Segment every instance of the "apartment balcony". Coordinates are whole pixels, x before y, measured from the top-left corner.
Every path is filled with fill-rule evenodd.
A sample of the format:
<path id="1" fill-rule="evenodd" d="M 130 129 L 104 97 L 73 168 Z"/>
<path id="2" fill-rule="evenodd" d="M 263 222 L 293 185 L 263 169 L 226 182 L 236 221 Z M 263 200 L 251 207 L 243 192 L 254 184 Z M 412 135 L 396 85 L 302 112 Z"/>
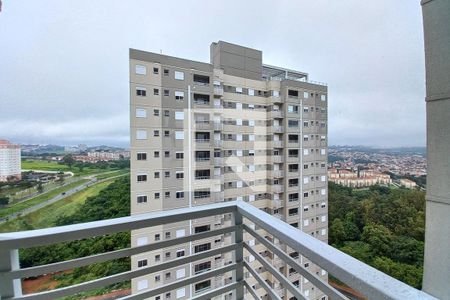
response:
<path id="1" fill-rule="evenodd" d="M 216 122 L 214 122 L 213 125 L 213 130 L 219 131 L 224 129 L 222 128 L 224 127 L 222 123 Z"/>
<path id="2" fill-rule="evenodd" d="M 270 141 L 269 144 L 272 148 L 283 148 L 283 141 Z"/>
<path id="3" fill-rule="evenodd" d="M 214 165 L 219 166 L 221 166 L 223 163 L 224 159 L 221 157 L 214 157 Z"/>
<path id="4" fill-rule="evenodd" d="M 285 100 L 281 97 L 270 96 L 269 99 L 272 104 L 277 104 L 285 102 L 283 101 Z"/>
<path id="5" fill-rule="evenodd" d="M 273 170 L 272 173 L 273 177 L 276 178 L 280 178 L 284 177 L 284 171 L 282 170 Z"/>
<path id="6" fill-rule="evenodd" d="M 283 190 L 283 185 L 279 184 L 273 184 L 271 187 L 272 194 L 273 193 L 282 193 L 284 189 Z"/>
<path id="7" fill-rule="evenodd" d="M 281 111 L 270 111 L 269 113 L 269 117 L 272 118 L 283 118 L 283 112 Z"/>
<path id="8" fill-rule="evenodd" d="M 202 121 L 196 120 L 195 123 L 195 129 L 200 130 L 210 130 L 211 128 L 211 123 L 209 121 L 205 120 L 200 120 Z"/>
<path id="9" fill-rule="evenodd" d="M 273 133 L 284 133 L 284 127 L 279 125 L 273 125 L 269 127 L 268 128 L 268 132 Z"/>
<path id="10" fill-rule="evenodd" d="M 219 147 L 217 148 L 222 147 L 223 143 L 223 141 L 221 140 L 214 140 L 214 144 L 213 142 L 214 147 Z"/>
<path id="11" fill-rule="evenodd" d="M 277 237 L 281 242 L 319 266 L 338 279 L 371 299 L 437 299 L 397 280 L 365 264 L 274 217 L 242 201 L 218 203 L 151 213 L 140 214 L 121 218 L 29 231 L 0 234 L 0 299 L 54 299 L 79 293 L 163 271 L 222 254 L 232 254 L 232 261 L 225 265 L 219 265 L 210 270 L 153 288 L 151 286 L 125 298 L 130 299 L 141 299 L 153 297 L 227 273 L 232 271 L 232 279 L 219 286 L 214 286 L 197 293 L 193 299 L 207 299 L 233 292 L 233 299 L 260 299 L 248 281 L 255 279 L 272 299 L 280 299 L 279 294 L 256 270 L 244 257 L 250 255 L 279 283 L 297 299 L 306 299 L 302 291 L 243 239 L 245 233 L 265 247 L 268 253 L 275 255 L 331 298 L 336 299 L 349 299 L 321 277 L 305 268 L 284 251 L 282 247 L 277 246 L 253 229 L 255 224 L 269 235 Z M 218 229 L 146 244 L 69 260 L 27 268 L 21 268 L 19 262 L 19 249 L 47 245 L 151 227 L 224 214 L 233 214 L 231 225 Z M 231 242 L 213 249 L 196 253 L 160 263 L 149 264 L 148 266 L 69 286 L 22 296 L 21 279 L 74 269 L 80 267 L 180 245 L 224 234 L 233 234 Z M 244 278 L 244 272 L 249 272 L 253 277 Z"/>
<path id="12" fill-rule="evenodd" d="M 272 157 L 272 162 L 275 163 L 283 163 L 283 156 L 279 155 L 275 155 L 273 156 Z"/>
<path id="13" fill-rule="evenodd" d="M 224 91 L 222 86 L 220 86 L 214 85 L 214 95 L 223 96 Z"/>

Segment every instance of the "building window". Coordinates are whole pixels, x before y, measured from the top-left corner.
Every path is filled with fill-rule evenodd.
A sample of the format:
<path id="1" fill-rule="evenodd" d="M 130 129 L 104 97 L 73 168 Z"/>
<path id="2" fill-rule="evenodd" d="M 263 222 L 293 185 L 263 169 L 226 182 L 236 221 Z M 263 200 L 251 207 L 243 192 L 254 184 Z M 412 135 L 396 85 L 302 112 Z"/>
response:
<path id="1" fill-rule="evenodd" d="M 169 70 L 168 69 L 164 69 L 163 72 L 164 76 L 169 76 Z"/>
<path id="2" fill-rule="evenodd" d="M 203 232 L 210 231 L 210 225 L 205 225 L 201 226 L 196 226 L 194 230 L 195 233 L 199 233 Z"/>
<path id="3" fill-rule="evenodd" d="M 137 177 L 137 182 L 143 182 L 147 181 L 147 175 L 145 174 L 138 174 Z"/>
<path id="4" fill-rule="evenodd" d="M 179 71 L 175 71 L 174 74 L 174 78 L 177 80 L 184 80 L 184 72 Z"/>
<path id="5" fill-rule="evenodd" d="M 207 251 L 211 249 L 211 243 L 207 243 L 203 244 L 197 245 L 194 247 L 194 253 L 202 252 Z"/>
<path id="6" fill-rule="evenodd" d="M 136 87 L 136 95 L 139 96 L 145 97 L 146 95 L 146 89 L 141 87 Z"/>
<path id="7" fill-rule="evenodd" d="M 153 70 L 153 74 L 159 74 L 159 68 L 154 67 Z"/>
<path id="8" fill-rule="evenodd" d="M 141 65 L 136 65 L 135 68 L 135 74 L 140 75 L 146 75 L 147 73 L 147 68 L 145 66 Z"/>
<path id="9" fill-rule="evenodd" d="M 165 192 L 165 198 L 170 198 L 171 194 L 170 192 Z"/>
<path id="10" fill-rule="evenodd" d="M 297 115 L 298 111 L 298 106 L 294 105 L 288 105 L 288 112 L 291 113 L 296 113 Z"/>
<path id="11" fill-rule="evenodd" d="M 176 192 L 176 197 L 177 199 L 181 199 L 184 198 L 184 192 L 180 191 L 182 192 Z"/>
<path id="12" fill-rule="evenodd" d="M 321 95 L 321 101 L 326 101 L 326 95 Z"/>
<path id="13" fill-rule="evenodd" d="M 184 138 L 184 131 L 175 131 L 175 139 L 178 140 L 183 140 Z"/>
<path id="14" fill-rule="evenodd" d="M 157 88 L 153 89 L 154 95 L 159 95 L 159 89 L 155 89 Z"/>
<path id="15" fill-rule="evenodd" d="M 137 203 L 147 203 L 147 196 L 145 195 L 141 195 L 137 196 Z"/>
<path id="16" fill-rule="evenodd" d="M 288 96 L 293 98 L 297 98 L 298 96 L 298 91 L 296 90 L 288 90 Z"/>
<path id="17" fill-rule="evenodd" d="M 154 109 L 154 114 L 153 112 L 154 116 L 159 116 L 159 109 Z"/>
<path id="18" fill-rule="evenodd" d="M 208 262 L 205 262 L 195 265 L 194 270 L 195 268 L 195 274 L 198 274 L 207 271 L 211 269 L 211 261 L 206 261 Z"/>
<path id="19" fill-rule="evenodd" d="M 148 287 L 148 280 L 141 280 L 140 281 L 139 280 L 137 284 L 137 288 L 138 292 L 140 290 L 147 289 Z"/>
<path id="20" fill-rule="evenodd" d="M 176 159 L 183 159 L 184 157 L 184 153 L 182 152 L 176 152 Z"/>
<path id="21" fill-rule="evenodd" d="M 254 89 L 248 89 L 248 95 L 253 96 L 254 96 L 255 92 Z"/>
<path id="22" fill-rule="evenodd" d="M 176 111 L 175 114 L 175 120 L 184 120 L 184 113 L 183 111 L 179 112 L 181 111 Z"/>
<path id="23" fill-rule="evenodd" d="M 160 172 L 154 172 L 154 178 L 158 179 L 159 177 L 160 179 Z"/>
<path id="24" fill-rule="evenodd" d="M 178 250 L 176 253 L 177 258 L 185 256 L 185 250 L 184 249 L 182 250 Z"/>
<path id="25" fill-rule="evenodd" d="M 184 92 L 180 91 L 175 91 L 175 99 L 181 101 L 185 100 L 184 99 Z"/>
<path id="26" fill-rule="evenodd" d="M 170 178 L 170 171 L 166 171 L 164 172 L 165 174 L 165 178 Z"/>
<path id="27" fill-rule="evenodd" d="M 176 179 L 183 179 L 184 177 L 184 172 L 182 171 L 177 171 L 176 174 Z"/>
<path id="28" fill-rule="evenodd" d="M 147 110 L 142 108 L 136 108 L 135 117 L 138 118 L 147 118 Z"/>
<path id="29" fill-rule="evenodd" d="M 154 194 L 154 198 L 156 199 L 160 199 L 160 194 L 161 193 L 157 192 L 155 193 Z"/>
<path id="30" fill-rule="evenodd" d="M 144 267 L 148 265 L 148 263 L 147 259 L 143 259 L 145 260 L 139 260 L 138 263 L 138 268 Z"/>
<path id="31" fill-rule="evenodd" d="M 143 152 L 139 152 L 141 153 L 137 153 L 137 160 L 147 160 L 147 153 Z"/>
<path id="32" fill-rule="evenodd" d="M 242 93 L 243 91 L 242 87 L 236 87 L 236 93 Z"/>
<path id="33" fill-rule="evenodd" d="M 136 129 L 136 139 L 139 140 L 146 140 L 147 138 L 147 131 L 142 129 L 138 129 L 137 131 Z"/>
<path id="34" fill-rule="evenodd" d="M 164 115 L 165 117 L 169 117 L 170 115 L 170 111 L 168 110 L 164 110 Z"/>
<path id="35" fill-rule="evenodd" d="M 186 294 L 185 289 L 186 288 L 181 288 L 183 289 L 179 289 L 176 291 L 177 299 L 185 297 Z M 178 276 L 177 274 L 177 278 L 180 278 L 184 277 L 185 276 L 179 277 Z"/>
<path id="36" fill-rule="evenodd" d="M 207 289 L 211 287 L 211 280 L 208 280 L 195 284 L 195 292 L 199 292 Z"/>
<path id="37" fill-rule="evenodd" d="M 304 96 L 302 96 L 306 99 L 309 98 L 309 93 L 308 92 L 304 92 Z"/>
<path id="38" fill-rule="evenodd" d="M 159 158 L 160 156 L 160 152 L 158 151 L 154 151 L 154 156 L 155 158 Z"/>
<path id="39" fill-rule="evenodd" d="M 159 137 L 159 130 L 154 130 L 154 132 L 153 136 L 155 137 Z"/>

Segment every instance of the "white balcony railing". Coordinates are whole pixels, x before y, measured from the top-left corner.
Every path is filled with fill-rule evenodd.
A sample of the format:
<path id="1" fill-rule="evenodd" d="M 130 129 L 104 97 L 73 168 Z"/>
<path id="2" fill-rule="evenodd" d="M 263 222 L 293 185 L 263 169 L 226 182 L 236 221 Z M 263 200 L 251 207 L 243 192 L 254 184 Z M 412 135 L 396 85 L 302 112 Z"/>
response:
<path id="1" fill-rule="evenodd" d="M 244 251 L 250 255 L 288 291 L 298 299 L 307 299 L 301 290 L 251 246 L 243 238 L 245 232 L 267 249 L 264 253 L 271 253 L 271 258 L 275 255 L 331 298 L 336 299 L 348 299 L 325 280 L 300 264 L 280 247 L 261 235 L 254 227 L 260 228 L 266 233 L 276 237 L 282 243 L 327 271 L 339 280 L 359 291 L 370 299 L 437 299 L 397 280 L 351 257 L 245 202 L 234 201 L 135 215 L 127 217 L 37 230 L 0 234 L 0 299 L 52 299 L 67 296 L 181 266 L 207 258 L 228 253 L 233 254 L 233 259 L 228 264 L 191 276 L 154 288 L 149 288 L 126 297 L 123 299 L 142 299 L 152 297 L 230 272 L 232 272 L 232 278 L 219 287 L 213 287 L 195 295 L 195 299 L 207 299 L 233 292 L 233 299 L 249 299 L 250 295 L 258 299 L 256 292 L 244 277 L 244 270 L 249 272 L 272 299 L 280 299 L 279 293 L 244 259 Z M 83 239 L 115 233 L 214 216 L 229 215 L 233 216 L 231 224 L 218 229 L 147 244 L 39 266 L 20 268 L 19 259 L 19 249 Z M 216 236 L 232 234 L 230 243 L 201 252 L 163 262 L 66 287 L 22 296 L 21 279 L 58 272 L 166 248 Z"/>

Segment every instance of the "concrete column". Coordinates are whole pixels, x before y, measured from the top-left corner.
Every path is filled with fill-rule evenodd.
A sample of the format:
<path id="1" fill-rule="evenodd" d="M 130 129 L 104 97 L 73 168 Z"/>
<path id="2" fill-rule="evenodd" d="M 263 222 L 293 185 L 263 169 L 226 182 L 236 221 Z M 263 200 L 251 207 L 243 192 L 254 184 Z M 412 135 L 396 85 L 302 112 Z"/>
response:
<path id="1" fill-rule="evenodd" d="M 450 299 L 450 162 L 450 0 L 421 0 L 423 16 L 425 48 L 426 78 L 427 139 L 427 154 L 428 166 L 426 204 L 426 220 L 425 253 L 423 288 L 424 291 L 440 299 Z"/>

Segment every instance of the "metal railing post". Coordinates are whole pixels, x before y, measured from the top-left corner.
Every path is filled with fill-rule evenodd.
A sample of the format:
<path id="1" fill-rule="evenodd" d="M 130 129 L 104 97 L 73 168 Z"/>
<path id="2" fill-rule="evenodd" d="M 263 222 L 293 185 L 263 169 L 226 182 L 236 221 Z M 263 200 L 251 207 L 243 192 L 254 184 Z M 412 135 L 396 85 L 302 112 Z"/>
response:
<path id="1" fill-rule="evenodd" d="M 19 261 L 19 253 L 17 249 L 7 250 L 9 249 L 0 249 L 0 272 L 16 270 L 20 268 Z M 22 292 L 21 281 L 20 279 L 10 279 L 0 278 L 0 299 L 4 299 L 9 298 L 22 296 Z"/>
<path id="2" fill-rule="evenodd" d="M 234 272 L 234 281 L 239 284 L 236 289 L 236 300 L 244 300 L 244 273 L 243 268 L 244 270 L 243 259 L 244 261 L 243 252 L 243 219 L 241 214 L 236 210 L 233 214 L 233 220 L 236 227 L 236 231 L 234 233 L 234 243 L 238 245 L 238 246 L 234 252 L 234 259 L 236 263 L 236 269 Z"/>

